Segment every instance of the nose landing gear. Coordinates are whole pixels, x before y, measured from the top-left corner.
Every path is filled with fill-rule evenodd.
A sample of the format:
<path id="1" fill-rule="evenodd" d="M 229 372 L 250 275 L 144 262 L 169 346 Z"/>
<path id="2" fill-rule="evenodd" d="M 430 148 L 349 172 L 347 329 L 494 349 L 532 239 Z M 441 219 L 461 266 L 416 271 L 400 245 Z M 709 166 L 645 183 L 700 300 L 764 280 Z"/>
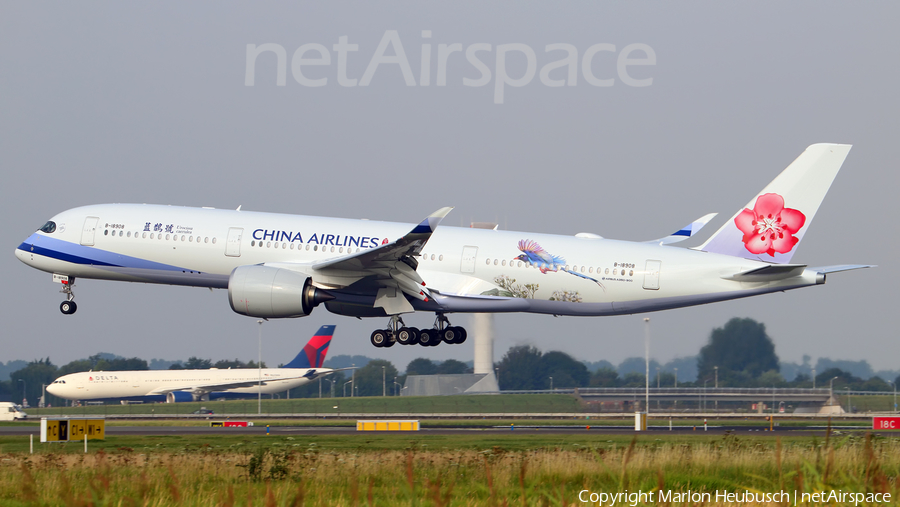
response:
<path id="1" fill-rule="evenodd" d="M 60 311 L 66 315 L 71 315 L 77 310 L 77 306 L 74 300 L 74 294 L 72 290 L 74 286 L 74 278 L 70 278 L 68 281 L 63 283 L 61 293 L 66 294 L 66 300 L 60 304 Z"/>

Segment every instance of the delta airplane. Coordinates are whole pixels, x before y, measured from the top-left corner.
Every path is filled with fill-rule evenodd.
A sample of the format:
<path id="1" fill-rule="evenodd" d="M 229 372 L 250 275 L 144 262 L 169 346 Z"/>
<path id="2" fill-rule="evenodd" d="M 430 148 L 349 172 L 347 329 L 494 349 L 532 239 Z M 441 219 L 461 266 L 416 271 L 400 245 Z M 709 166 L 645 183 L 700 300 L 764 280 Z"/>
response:
<path id="1" fill-rule="evenodd" d="M 119 399 L 168 402 L 205 401 L 227 398 L 238 398 L 250 395 L 279 393 L 304 385 L 316 379 L 340 371 L 322 367 L 335 328 L 334 324 L 321 327 L 293 360 L 281 368 L 254 368 L 185 370 L 93 371 L 68 374 L 58 378 L 45 389 L 51 394 L 69 400 L 96 400 Z"/>
<path id="2" fill-rule="evenodd" d="M 64 315 L 76 312 L 73 289 L 76 278 L 85 278 L 227 289 L 232 311 L 255 318 L 287 318 L 307 316 L 321 303 L 332 313 L 356 317 L 389 317 L 389 325 L 370 334 L 374 346 L 391 347 L 394 343 L 432 345 L 463 342 L 467 334 L 463 328 L 450 325 L 447 314 L 473 312 L 523 312 L 570 316 L 600 316 L 638 313 L 698 305 L 823 284 L 828 273 L 871 266 L 849 265 L 814 267 L 790 262 L 851 147 L 847 144 L 814 144 L 805 151 L 701 246 L 689 249 L 670 246 L 695 234 L 712 216 L 708 215 L 665 238 L 641 243 L 613 240 L 587 233 L 568 236 L 472 228 L 436 227 L 452 208 L 441 208 L 417 225 L 242 211 L 138 204 L 103 204 L 75 208 L 59 213 L 17 247 L 15 256 L 30 266 L 49 273 L 68 298 L 59 306 Z M 400 315 L 418 311 L 436 314 L 433 330 L 405 326 Z"/>

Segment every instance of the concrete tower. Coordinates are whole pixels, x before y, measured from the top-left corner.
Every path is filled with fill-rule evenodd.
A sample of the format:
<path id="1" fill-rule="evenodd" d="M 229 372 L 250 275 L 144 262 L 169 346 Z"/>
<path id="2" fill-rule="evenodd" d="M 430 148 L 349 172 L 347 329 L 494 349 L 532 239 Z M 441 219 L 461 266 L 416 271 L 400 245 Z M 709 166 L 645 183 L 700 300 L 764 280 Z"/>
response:
<path id="1" fill-rule="evenodd" d="M 474 373 L 487 375 L 468 391 L 475 391 L 486 392 L 500 390 L 494 370 L 493 350 L 494 346 L 494 314 L 476 313 L 473 317 L 473 324 L 470 334 L 474 341 Z"/>

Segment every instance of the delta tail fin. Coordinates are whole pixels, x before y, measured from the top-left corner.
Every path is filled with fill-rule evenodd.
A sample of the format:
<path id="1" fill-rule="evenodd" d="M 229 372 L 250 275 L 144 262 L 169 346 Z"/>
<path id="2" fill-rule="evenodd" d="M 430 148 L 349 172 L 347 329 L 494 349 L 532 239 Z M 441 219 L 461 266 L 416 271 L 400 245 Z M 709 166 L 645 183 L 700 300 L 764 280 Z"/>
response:
<path id="1" fill-rule="evenodd" d="M 284 368 L 322 368 L 336 325 L 325 325 L 320 328 L 292 361 L 284 366 Z"/>
<path id="2" fill-rule="evenodd" d="M 851 145 L 833 144 L 815 144 L 808 147 L 804 152 L 702 245 L 694 249 L 715 253 L 779 264 L 788 264 L 791 259 L 850 150 Z"/>

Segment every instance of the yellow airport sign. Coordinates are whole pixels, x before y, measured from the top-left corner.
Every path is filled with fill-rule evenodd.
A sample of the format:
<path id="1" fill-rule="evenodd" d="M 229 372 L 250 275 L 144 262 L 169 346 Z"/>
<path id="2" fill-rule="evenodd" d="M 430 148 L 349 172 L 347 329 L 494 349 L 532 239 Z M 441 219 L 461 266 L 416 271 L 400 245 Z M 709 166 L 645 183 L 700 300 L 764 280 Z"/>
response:
<path id="1" fill-rule="evenodd" d="M 105 437 L 105 419 L 101 418 L 97 419 L 89 418 L 41 418 L 41 442 L 55 442 L 80 441 L 86 438 L 90 440 L 103 440 Z"/>
<path id="2" fill-rule="evenodd" d="M 419 431 L 419 420 L 358 420 L 357 425 L 357 431 Z"/>

